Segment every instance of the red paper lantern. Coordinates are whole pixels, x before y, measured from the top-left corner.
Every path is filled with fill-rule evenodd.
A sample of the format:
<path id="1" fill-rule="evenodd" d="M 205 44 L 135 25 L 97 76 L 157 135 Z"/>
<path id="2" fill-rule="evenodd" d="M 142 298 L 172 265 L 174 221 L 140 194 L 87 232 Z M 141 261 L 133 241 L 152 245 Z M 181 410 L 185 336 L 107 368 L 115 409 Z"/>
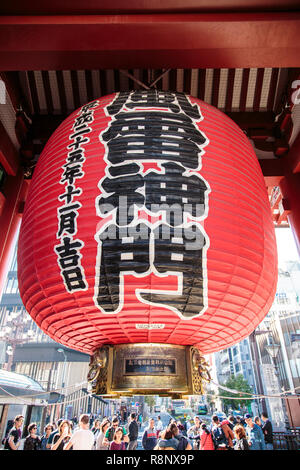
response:
<path id="1" fill-rule="evenodd" d="M 25 307 L 39 327 L 53 339 L 76 350 L 91 353 L 104 344 L 137 343 L 167 343 L 185 345 L 197 345 L 202 353 L 210 353 L 237 343 L 250 334 L 266 315 L 272 303 L 277 284 L 277 257 L 274 231 L 264 179 L 256 156 L 247 138 L 234 122 L 217 109 L 199 100 L 180 93 L 149 91 L 136 91 L 107 96 L 88 104 L 70 115 L 53 134 L 40 157 L 34 173 L 24 213 L 19 243 L 18 262 L 20 291 Z"/>

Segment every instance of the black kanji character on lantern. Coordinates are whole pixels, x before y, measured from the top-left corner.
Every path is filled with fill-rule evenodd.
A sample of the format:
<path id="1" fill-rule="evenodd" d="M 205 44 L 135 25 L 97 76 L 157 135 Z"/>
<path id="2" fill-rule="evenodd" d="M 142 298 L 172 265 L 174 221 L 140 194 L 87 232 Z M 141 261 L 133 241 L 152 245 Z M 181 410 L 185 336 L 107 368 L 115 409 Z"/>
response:
<path id="1" fill-rule="evenodd" d="M 101 196 L 98 200 L 98 206 L 101 214 L 106 215 L 116 208 L 117 208 L 116 221 L 118 225 L 128 225 L 134 219 L 134 206 L 141 207 L 144 203 L 144 196 L 140 193 L 136 191 L 138 188 L 142 188 L 144 185 L 143 177 L 138 174 L 134 175 L 129 175 L 113 178 L 105 177 L 100 184 L 104 191 L 111 195 Z"/>
<path id="2" fill-rule="evenodd" d="M 66 164 L 62 166 L 66 167 L 61 178 L 60 182 L 63 183 L 66 181 L 71 185 L 73 184 L 75 179 L 84 177 L 84 174 L 82 170 L 82 166 L 80 164 L 76 164 L 72 166 L 68 164 Z"/>
<path id="3" fill-rule="evenodd" d="M 90 110 L 90 112 L 84 113 L 80 115 L 80 116 L 76 118 L 74 123 L 73 128 L 76 129 L 80 126 L 86 124 L 90 122 L 93 122 L 94 118 L 93 114 Z"/>
<path id="4" fill-rule="evenodd" d="M 67 157 L 67 161 L 71 163 L 78 162 L 84 162 L 85 160 L 84 152 L 83 149 L 79 148 L 79 149 L 69 152 Z"/>
<path id="5" fill-rule="evenodd" d="M 206 138 L 194 124 L 193 120 L 183 113 L 176 114 L 160 111 L 142 111 L 129 113 L 123 112 L 115 116 L 108 129 L 102 133 L 101 138 L 107 144 L 107 159 L 111 164 L 116 165 L 129 161 L 172 161 L 180 164 L 185 168 L 195 169 L 199 167 L 200 157 L 202 151 L 201 146 L 207 142 Z"/>
<path id="6" fill-rule="evenodd" d="M 143 108 L 147 107 L 156 108 L 168 108 L 174 113 L 179 113 L 180 107 L 176 103 L 176 95 L 175 93 L 153 90 L 137 90 L 130 93 L 130 99 L 126 103 L 126 107 L 129 109 L 140 107 Z"/>
<path id="7" fill-rule="evenodd" d="M 181 109 L 186 115 L 194 119 L 199 120 L 201 116 L 197 104 L 192 105 L 184 93 L 160 91 L 152 89 L 153 90 L 138 90 L 131 92 L 123 92 L 119 93 L 115 100 L 107 108 L 109 115 L 115 115 L 120 112 L 124 105 L 129 109 L 141 107 L 142 108 L 168 108 L 173 113 L 179 113 Z"/>
<path id="8" fill-rule="evenodd" d="M 119 113 L 123 106 L 126 102 L 130 94 L 129 90 L 128 92 L 119 92 L 116 98 L 111 105 L 107 106 L 107 108 L 106 109 L 109 115 L 114 115 L 118 113 Z"/>
<path id="9" fill-rule="evenodd" d="M 199 315 L 204 306 L 203 265 L 203 252 L 206 242 L 205 238 L 197 225 L 192 225 L 182 231 L 181 237 L 179 237 L 175 229 L 164 224 L 160 224 L 154 231 L 155 244 L 154 255 L 154 266 L 159 274 L 177 273 L 181 273 L 178 282 L 182 286 L 180 294 L 173 294 L 169 292 L 165 294 L 157 293 L 140 293 L 140 296 L 148 303 L 162 305 L 177 310 L 185 319 Z"/>
<path id="10" fill-rule="evenodd" d="M 71 241 L 71 238 L 67 237 L 63 237 L 61 245 L 55 246 L 55 251 L 58 256 L 58 261 L 61 268 L 61 273 L 64 278 L 65 283 L 69 292 L 79 289 L 85 289 L 86 285 L 82 271 L 82 269 L 79 265 L 80 256 L 77 252 L 85 245 L 79 240 Z"/>
<path id="11" fill-rule="evenodd" d="M 173 163 L 164 163 L 160 165 L 165 169 L 165 173 L 152 171 L 146 174 L 144 178 L 145 184 L 146 206 L 149 211 L 154 212 L 165 212 L 167 223 L 173 226 L 182 225 L 184 218 L 184 213 L 188 213 L 194 217 L 201 217 L 205 211 L 205 193 L 208 188 L 204 181 L 199 175 L 193 174 L 189 176 L 182 175 L 185 171 L 180 165 Z"/>
<path id="12" fill-rule="evenodd" d="M 81 188 L 75 189 L 73 185 L 67 185 L 66 192 L 58 197 L 59 201 L 60 200 L 66 199 L 67 204 L 69 204 L 72 200 L 74 195 L 76 195 L 78 196 L 82 194 L 82 190 Z"/>
<path id="13" fill-rule="evenodd" d="M 126 230 L 126 236 L 122 236 L 122 229 L 113 224 L 109 225 L 103 232 L 99 234 L 99 244 L 101 244 L 101 256 L 99 261 L 98 274 L 99 272 L 97 291 L 95 302 L 105 313 L 115 313 L 121 308 L 123 301 L 123 285 L 124 283 L 122 273 L 142 274 L 148 271 L 150 266 L 149 255 L 149 238 L 151 229 L 146 225 L 142 223 Z"/>
<path id="14" fill-rule="evenodd" d="M 86 125 L 85 124 L 81 124 L 83 125 L 77 126 L 78 127 L 74 128 L 75 132 L 69 136 L 69 139 L 73 139 L 71 140 L 77 139 L 77 138 L 82 136 L 92 131 L 92 129 Z"/>
<path id="15" fill-rule="evenodd" d="M 67 147 L 68 149 L 72 149 L 76 150 L 80 148 L 82 144 L 88 143 L 89 142 L 89 138 L 85 137 L 83 139 L 82 135 L 79 135 L 75 137 L 75 141 L 68 145 Z"/>
<path id="16" fill-rule="evenodd" d="M 76 231 L 76 218 L 79 214 L 75 211 L 72 211 L 72 210 L 65 213 L 60 213 L 59 218 L 59 224 L 58 237 L 59 237 L 65 232 L 70 233 L 68 234 L 73 235 Z M 60 209 L 59 212 L 63 212 Z"/>

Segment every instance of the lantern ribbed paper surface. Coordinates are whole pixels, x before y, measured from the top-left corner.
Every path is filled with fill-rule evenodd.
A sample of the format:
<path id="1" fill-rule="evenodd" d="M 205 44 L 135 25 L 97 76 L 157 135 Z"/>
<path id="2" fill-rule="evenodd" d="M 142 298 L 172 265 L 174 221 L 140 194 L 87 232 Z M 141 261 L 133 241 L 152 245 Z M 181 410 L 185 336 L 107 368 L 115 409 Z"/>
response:
<path id="1" fill-rule="evenodd" d="M 71 114 L 52 135 L 39 159 L 34 174 L 25 208 L 19 242 L 18 256 L 19 288 L 24 305 L 36 323 L 53 339 L 74 349 L 90 353 L 104 344 L 137 343 L 166 343 L 198 346 L 202 353 L 217 351 L 238 342 L 251 333 L 267 314 L 274 297 L 277 281 L 277 256 L 274 230 L 263 176 L 256 156 L 247 138 L 232 120 L 215 108 L 197 99 L 178 93 L 150 91 L 137 91 L 107 96 L 90 103 Z"/>

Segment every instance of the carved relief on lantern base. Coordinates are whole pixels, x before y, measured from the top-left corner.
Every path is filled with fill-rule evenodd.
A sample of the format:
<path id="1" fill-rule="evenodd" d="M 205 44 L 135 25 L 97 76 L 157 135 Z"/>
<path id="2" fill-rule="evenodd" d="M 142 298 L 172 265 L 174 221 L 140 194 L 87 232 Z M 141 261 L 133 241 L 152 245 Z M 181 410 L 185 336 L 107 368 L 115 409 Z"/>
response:
<path id="1" fill-rule="evenodd" d="M 97 350 L 91 358 L 88 375 L 89 389 L 91 393 L 109 398 L 117 398 L 123 396 L 148 395 L 156 395 L 180 399 L 188 395 L 204 394 L 204 383 L 210 380 L 207 364 L 196 347 L 153 343 L 135 344 L 107 345 Z"/>

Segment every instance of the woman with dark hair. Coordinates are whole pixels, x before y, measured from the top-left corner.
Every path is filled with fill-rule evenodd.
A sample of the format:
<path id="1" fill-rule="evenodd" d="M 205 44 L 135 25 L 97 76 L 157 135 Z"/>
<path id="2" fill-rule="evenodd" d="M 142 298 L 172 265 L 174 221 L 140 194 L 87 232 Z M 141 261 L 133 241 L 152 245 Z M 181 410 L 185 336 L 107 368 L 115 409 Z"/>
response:
<path id="1" fill-rule="evenodd" d="M 234 450 L 250 450 L 248 442 L 246 436 L 246 434 L 244 426 L 240 425 L 236 425 L 234 428 L 234 433 L 236 437 L 236 442 L 234 448 Z"/>
<path id="2" fill-rule="evenodd" d="M 202 423 L 200 427 L 200 441 L 199 450 L 215 450 L 215 448 L 211 433 L 207 428 L 207 425 L 204 423 Z"/>
<path id="3" fill-rule="evenodd" d="M 68 443 L 72 436 L 71 432 L 71 428 L 70 424 L 68 420 L 63 420 L 60 424 L 58 429 L 58 433 L 54 436 L 53 441 L 53 443 L 51 447 L 51 450 L 63 450 L 65 445 Z"/>
<path id="4" fill-rule="evenodd" d="M 126 450 L 125 442 L 123 440 L 124 435 L 123 433 L 123 429 L 122 427 L 118 427 L 115 432 L 114 435 L 113 440 L 110 444 L 110 450 Z"/>
<path id="5" fill-rule="evenodd" d="M 177 425 L 174 423 L 170 425 L 169 428 L 172 433 L 173 437 L 178 441 L 178 445 L 177 449 L 178 451 L 183 450 L 192 450 L 192 447 L 190 443 L 186 437 L 182 434 L 180 433 L 178 425 Z"/>
<path id="6" fill-rule="evenodd" d="M 31 423 L 28 427 L 28 431 L 29 433 L 25 440 L 23 450 L 40 450 L 41 442 L 41 440 L 39 436 L 37 436 L 37 424 L 35 423 Z"/>
<path id="7" fill-rule="evenodd" d="M 100 432 L 98 435 L 96 443 L 96 450 L 108 450 L 109 446 L 109 442 L 105 443 L 103 443 L 103 441 L 105 437 L 106 432 L 111 425 L 110 421 L 106 418 L 105 420 L 104 418 L 100 425 Z"/>
<path id="8" fill-rule="evenodd" d="M 154 450 L 177 450 L 179 442 L 174 436 L 170 428 L 171 428 L 172 424 L 169 427 L 161 433 L 161 438 L 158 442 L 156 446 L 155 445 Z"/>
<path id="9" fill-rule="evenodd" d="M 52 431 L 53 433 L 54 428 L 52 424 L 48 424 L 44 429 L 44 434 L 41 439 L 41 450 L 50 450 L 50 447 L 52 446 L 47 447 L 48 443 L 48 439 L 51 433 Z"/>

